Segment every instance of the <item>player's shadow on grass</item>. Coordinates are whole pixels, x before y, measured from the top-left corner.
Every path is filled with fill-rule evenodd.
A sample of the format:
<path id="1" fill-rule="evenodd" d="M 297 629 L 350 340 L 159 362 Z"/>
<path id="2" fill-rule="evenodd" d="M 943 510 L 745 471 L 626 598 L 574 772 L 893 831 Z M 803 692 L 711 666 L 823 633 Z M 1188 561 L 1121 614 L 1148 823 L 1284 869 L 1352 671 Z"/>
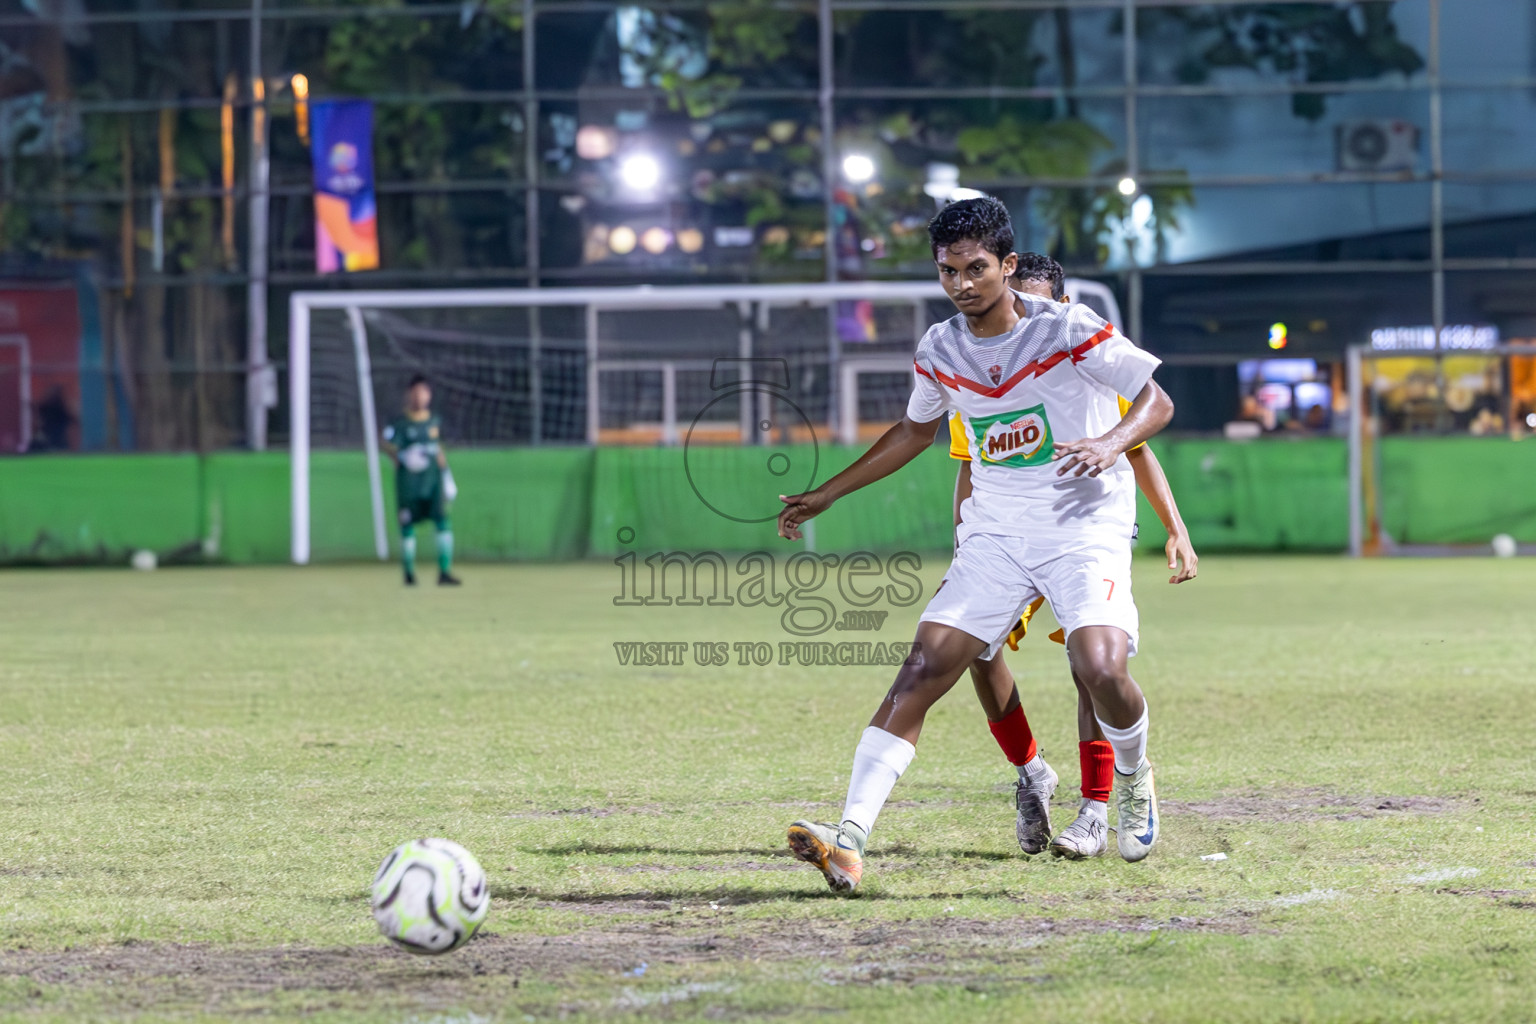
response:
<path id="1" fill-rule="evenodd" d="M 671 847 L 650 845 L 574 842 L 555 846 L 519 848 L 519 852 L 533 854 L 558 856 L 593 855 L 649 855 L 653 854 L 675 856 L 733 856 L 780 857 L 788 859 L 792 856 L 787 849 L 776 849 L 760 847 L 748 848 Z"/>
<path id="2" fill-rule="evenodd" d="M 808 889 L 803 886 L 776 888 L 729 886 L 694 889 L 652 889 L 621 893 L 548 891 L 492 884 L 490 891 L 491 898 L 502 900 L 529 900 L 585 906 L 610 906 L 616 904 L 633 904 L 639 909 L 660 909 L 645 905 L 684 903 L 691 904 L 707 902 L 723 905 L 739 905 L 790 900 L 818 899 L 837 895 L 829 891 Z"/>
<path id="3" fill-rule="evenodd" d="M 618 855 L 712 856 L 751 856 L 789 860 L 793 859 L 787 848 L 759 847 L 717 848 L 575 842 L 553 846 L 519 848 L 518 852 L 551 856 Z M 876 863 L 881 858 L 917 858 L 926 860 L 961 859 L 996 861 L 1024 860 L 1021 854 L 986 850 L 963 850 L 947 849 L 940 853 L 925 853 L 902 842 L 892 846 L 870 850 L 866 856 Z M 721 869 L 729 869 L 732 865 L 724 865 Z"/>
<path id="4" fill-rule="evenodd" d="M 917 903 L 963 899 L 998 899 L 1013 903 L 1019 902 L 1017 894 L 1004 891 L 931 892 L 899 895 L 885 892 L 864 890 L 851 897 L 804 880 L 791 886 L 761 887 L 724 886 L 698 889 L 650 889 L 639 891 L 614 893 L 592 892 L 560 892 L 493 884 L 489 891 L 494 900 L 527 900 L 576 906 L 611 907 L 616 904 L 631 905 L 637 910 L 669 910 L 672 904 L 694 905 L 706 902 L 723 906 L 743 905 L 783 901 L 838 900 L 850 899 L 910 903 Z"/>

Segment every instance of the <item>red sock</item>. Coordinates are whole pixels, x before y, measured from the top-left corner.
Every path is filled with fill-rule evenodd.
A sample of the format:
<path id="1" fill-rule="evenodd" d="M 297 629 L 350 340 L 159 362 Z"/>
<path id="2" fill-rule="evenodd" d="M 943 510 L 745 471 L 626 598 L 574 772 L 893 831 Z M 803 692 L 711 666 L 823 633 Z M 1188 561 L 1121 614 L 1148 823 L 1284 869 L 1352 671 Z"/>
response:
<path id="1" fill-rule="evenodd" d="M 1010 763 L 1016 766 L 1021 766 L 1033 759 L 1037 753 L 1036 743 L 1021 705 L 997 721 L 989 721 L 989 728 Z"/>
<path id="2" fill-rule="evenodd" d="M 1112 747 L 1106 740 L 1079 742 L 1082 780 L 1082 795 L 1085 799 L 1107 802 L 1112 790 L 1114 763 L 1114 753 Z"/>

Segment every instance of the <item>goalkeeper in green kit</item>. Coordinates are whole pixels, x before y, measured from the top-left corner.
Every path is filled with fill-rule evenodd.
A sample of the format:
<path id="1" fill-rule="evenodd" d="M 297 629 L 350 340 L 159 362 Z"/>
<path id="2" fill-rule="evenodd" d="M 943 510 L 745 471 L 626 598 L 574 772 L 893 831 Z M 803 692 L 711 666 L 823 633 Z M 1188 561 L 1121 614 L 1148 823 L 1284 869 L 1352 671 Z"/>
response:
<path id="1" fill-rule="evenodd" d="M 418 374 L 408 383 L 404 412 L 387 425 L 382 436 L 384 448 L 396 466 L 396 500 L 402 540 L 401 549 L 405 585 L 415 586 L 416 523 L 428 519 L 435 525 L 439 572 L 438 583 L 442 586 L 458 586 L 462 582 L 451 574 L 453 536 L 446 507 L 456 497 L 457 489 L 441 445 L 441 420 L 431 410 L 431 388 L 426 378 Z"/>

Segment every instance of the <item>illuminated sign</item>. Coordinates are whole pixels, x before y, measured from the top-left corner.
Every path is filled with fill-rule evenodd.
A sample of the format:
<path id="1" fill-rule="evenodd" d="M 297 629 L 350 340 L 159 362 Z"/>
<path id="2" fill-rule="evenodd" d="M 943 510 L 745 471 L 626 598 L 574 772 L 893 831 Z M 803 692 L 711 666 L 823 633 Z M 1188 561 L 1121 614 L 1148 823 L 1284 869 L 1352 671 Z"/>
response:
<path id="1" fill-rule="evenodd" d="M 1431 351 L 1435 349 L 1434 327 L 1427 326 L 1377 328 L 1371 332 L 1371 348 L 1380 351 Z M 1442 328 L 1442 350 L 1484 350 L 1496 347 L 1500 341 L 1499 328 L 1489 325 L 1447 325 Z"/>
<path id="2" fill-rule="evenodd" d="M 1269 332 L 1268 345 L 1273 350 L 1279 350 L 1285 348 L 1288 343 L 1288 328 L 1282 321 L 1270 325 Z"/>

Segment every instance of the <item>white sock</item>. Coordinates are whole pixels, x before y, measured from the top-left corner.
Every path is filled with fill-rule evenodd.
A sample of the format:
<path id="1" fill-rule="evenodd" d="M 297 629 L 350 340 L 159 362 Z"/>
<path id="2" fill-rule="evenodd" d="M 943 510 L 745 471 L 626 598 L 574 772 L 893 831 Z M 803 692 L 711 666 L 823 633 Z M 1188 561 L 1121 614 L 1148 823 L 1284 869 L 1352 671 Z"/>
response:
<path id="1" fill-rule="evenodd" d="M 851 821 L 867 835 L 871 832 L 877 816 L 897 781 L 909 765 L 915 753 L 915 747 L 905 740 L 877 727 L 865 728 L 855 752 L 847 797 L 842 817 L 842 821 Z"/>
<path id="2" fill-rule="evenodd" d="M 1023 765 L 1016 766 L 1020 779 L 1026 781 L 1047 776 L 1049 772 L 1049 767 L 1038 752 L 1035 757 Z"/>
<path id="3" fill-rule="evenodd" d="M 1108 725 L 1099 719 L 1098 724 L 1105 738 L 1113 748 L 1116 772 L 1125 775 L 1135 774 L 1144 760 L 1147 743 L 1148 723 L 1148 712 L 1144 709 L 1143 715 L 1134 725 L 1125 729 L 1118 729 Z"/>
<path id="4" fill-rule="evenodd" d="M 1099 821 L 1107 823 L 1107 802 L 1083 799 L 1078 812 L 1078 817 L 1096 817 Z"/>

